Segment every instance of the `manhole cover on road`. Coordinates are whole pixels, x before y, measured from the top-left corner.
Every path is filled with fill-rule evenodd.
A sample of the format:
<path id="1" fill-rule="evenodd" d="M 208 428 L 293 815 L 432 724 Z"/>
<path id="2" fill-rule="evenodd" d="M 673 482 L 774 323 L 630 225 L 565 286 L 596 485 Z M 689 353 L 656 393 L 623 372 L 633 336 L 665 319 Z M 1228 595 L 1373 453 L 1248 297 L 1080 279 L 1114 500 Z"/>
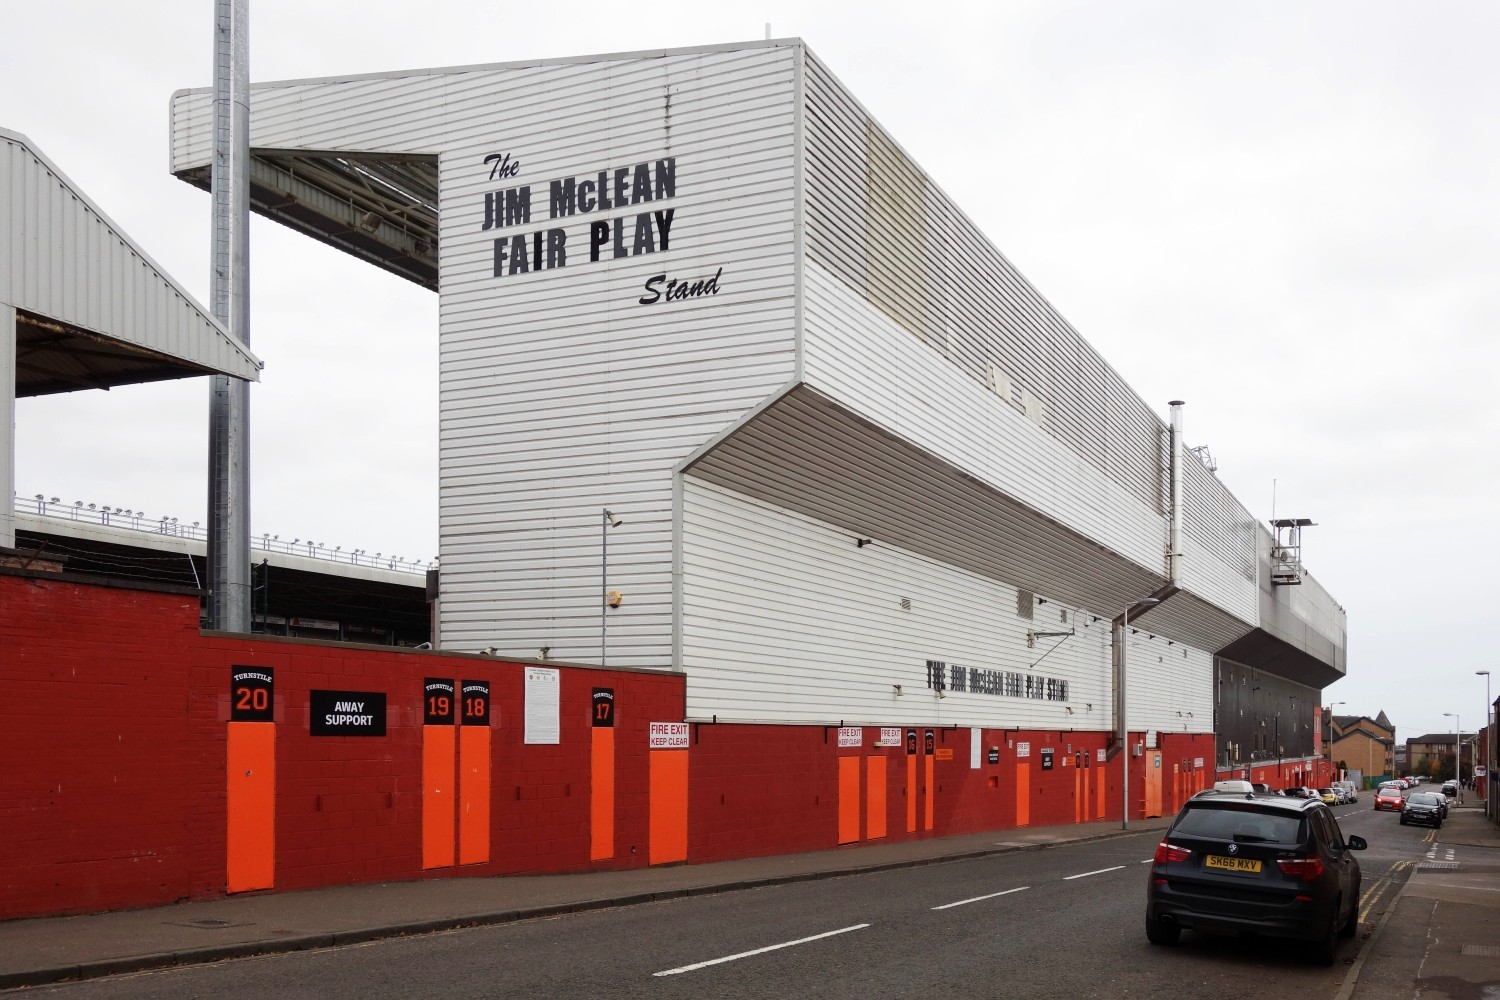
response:
<path id="1" fill-rule="evenodd" d="M 1486 945 L 1466 944 L 1461 947 L 1461 954 L 1467 956 L 1490 957 L 1500 957 L 1500 946 Z"/>
<path id="2" fill-rule="evenodd" d="M 1456 870 L 1459 866 L 1459 862 L 1422 862 L 1417 865 L 1417 870 L 1421 871 L 1432 870 Z"/>

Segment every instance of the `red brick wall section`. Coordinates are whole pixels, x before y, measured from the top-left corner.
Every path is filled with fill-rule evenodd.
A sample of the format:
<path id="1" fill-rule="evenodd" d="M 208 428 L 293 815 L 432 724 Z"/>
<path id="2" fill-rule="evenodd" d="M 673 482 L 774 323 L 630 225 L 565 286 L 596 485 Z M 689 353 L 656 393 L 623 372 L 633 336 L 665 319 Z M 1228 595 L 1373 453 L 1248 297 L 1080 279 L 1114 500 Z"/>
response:
<path id="1" fill-rule="evenodd" d="M 221 894 L 225 888 L 226 738 L 232 665 L 273 667 L 276 687 L 276 889 L 400 879 L 637 867 L 649 863 L 649 722 L 682 720 L 684 693 L 682 676 L 562 667 L 560 744 L 528 745 L 523 742 L 525 664 L 479 657 L 199 633 L 196 598 L 0 574 L 0 804 L 0 918 L 144 906 Z M 1030 825 L 1071 824 L 1079 813 L 1076 755 L 1105 747 L 1103 732 L 981 730 L 981 767 L 971 769 L 969 728 L 935 729 L 934 826 L 907 832 L 905 746 L 876 748 L 879 728 L 865 727 L 860 748 L 839 749 L 836 727 L 705 724 L 690 727 L 688 860 L 694 862 L 834 848 L 838 838 L 838 757 L 887 757 L 887 841 L 1012 828 L 1016 821 L 1015 743 L 1031 743 Z M 491 682 L 491 862 L 422 871 L 422 683 L 427 676 Z M 617 760 L 614 858 L 589 862 L 590 699 L 596 686 L 615 690 Z M 310 736 L 309 690 L 385 691 L 388 707 L 385 738 Z M 1173 760 L 1214 757 L 1213 736 L 1162 735 L 1165 787 Z M 1107 781 L 1107 818 L 1119 819 L 1119 756 L 1091 769 L 1088 818 L 1097 819 L 1096 780 Z M 867 768 L 861 768 L 861 835 L 866 836 Z M 1132 793 L 1139 803 L 1144 762 L 1133 758 Z M 1041 770 L 1041 749 L 1054 749 L 1054 769 Z M 999 764 L 987 762 L 990 746 L 1000 747 Z"/>
<path id="2" fill-rule="evenodd" d="M 694 863 L 741 857 L 799 852 L 834 847 L 837 841 L 837 728 L 833 727 L 709 724 L 692 725 L 689 771 L 689 861 Z"/>
<path id="3" fill-rule="evenodd" d="M 492 687 L 492 863 L 427 873 L 477 875 L 646 865 L 647 724 L 683 718 L 681 676 L 562 667 L 560 745 L 523 744 L 524 666 L 504 660 L 200 634 L 196 598 L 0 575 L 0 760 L 0 918 L 136 907 L 221 894 L 225 884 L 225 745 L 231 665 L 254 664 L 275 669 L 277 726 L 276 881 L 277 889 L 424 877 L 421 867 L 421 688 L 426 676 L 489 680 Z M 588 818 L 590 697 L 595 686 L 615 689 L 618 741 L 615 858 L 590 865 Z M 387 692 L 387 737 L 311 737 L 307 693 L 313 689 Z"/>
<path id="4" fill-rule="evenodd" d="M 217 836 L 222 869 L 222 747 L 216 759 L 190 695 L 190 659 L 182 654 L 198 638 L 198 602 L 192 597 L 82 587 L 60 582 L 0 577 L 0 773 L 0 916 L 115 908 L 212 892 L 208 863 Z M 217 815 L 204 816 L 203 803 L 218 800 Z"/>

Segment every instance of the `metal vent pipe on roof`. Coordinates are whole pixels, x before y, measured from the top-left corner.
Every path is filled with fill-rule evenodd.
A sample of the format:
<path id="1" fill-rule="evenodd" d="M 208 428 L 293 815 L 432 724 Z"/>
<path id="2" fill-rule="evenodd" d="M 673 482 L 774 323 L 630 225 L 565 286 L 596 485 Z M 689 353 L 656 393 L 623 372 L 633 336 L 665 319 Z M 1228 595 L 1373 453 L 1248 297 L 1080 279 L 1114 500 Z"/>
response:
<path id="1" fill-rule="evenodd" d="M 1168 574 L 1169 584 L 1177 588 L 1181 583 L 1182 539 L 1182 469 L 1181 458 L 1184 449 L 1182 400 L 1169 401 L 1170 411 L 1170 492 Z"/>
<path id="2" fill-rule="evenodd" d="M 211 313 L 239 343 L 249 346 L 248 245 L 249 209 L 249 143 L 248 0 L 215 0 L 213 107 Z M 248 382 L 217 374 L 212 379 L 209 430 L 209 489 L 207 548 L 208 582 L 208 626 L 213 629 L 247 633 L 251 631 L 249 424 Z"/>

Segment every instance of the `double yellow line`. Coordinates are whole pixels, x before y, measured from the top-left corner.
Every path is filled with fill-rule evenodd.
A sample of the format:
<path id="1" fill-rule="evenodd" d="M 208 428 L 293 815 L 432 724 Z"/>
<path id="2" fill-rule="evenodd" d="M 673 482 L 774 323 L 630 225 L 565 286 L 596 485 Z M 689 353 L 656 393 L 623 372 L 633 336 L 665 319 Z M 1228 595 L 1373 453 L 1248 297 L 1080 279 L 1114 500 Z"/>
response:
<path id="1" fill-rule="evenodd" d="M 1409 870 L 1416 862 L 1412 860 L 1407 860 L 1393 863 L 1387 876 L 1379 878 L 1368 888 L 1364 891 L 1360 899 L 1360 921 L 1368 921 L 1370 913 L 1378 906 L 1395 883 L 1392 877 L 1397 873 Z"/>

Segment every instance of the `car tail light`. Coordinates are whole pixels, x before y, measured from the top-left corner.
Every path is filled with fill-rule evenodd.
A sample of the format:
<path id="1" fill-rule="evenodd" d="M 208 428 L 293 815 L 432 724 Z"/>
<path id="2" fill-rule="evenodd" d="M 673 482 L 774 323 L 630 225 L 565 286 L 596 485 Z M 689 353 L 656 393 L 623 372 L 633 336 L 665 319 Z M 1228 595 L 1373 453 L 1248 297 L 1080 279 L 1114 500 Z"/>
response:
<path id="1" fill-rule="evenodd" d="M 1278 860 L 1277 864 L 1282 873 L 1290 877 L 1296 878 L 1307 881 L 1314 881 L 1320 878 L 1323 872 L 1324 866 L 1321 858 L 1315 856 L 1306 858 Z"/>
<path id="2" fill-rule="evenodd" d="M 1161 841 L 1156 850 L 1153 863 L 1161 864 L 1186 861 L 1192 853 L 1189 849 L 1169 844 L 1167 841 Z"/>

